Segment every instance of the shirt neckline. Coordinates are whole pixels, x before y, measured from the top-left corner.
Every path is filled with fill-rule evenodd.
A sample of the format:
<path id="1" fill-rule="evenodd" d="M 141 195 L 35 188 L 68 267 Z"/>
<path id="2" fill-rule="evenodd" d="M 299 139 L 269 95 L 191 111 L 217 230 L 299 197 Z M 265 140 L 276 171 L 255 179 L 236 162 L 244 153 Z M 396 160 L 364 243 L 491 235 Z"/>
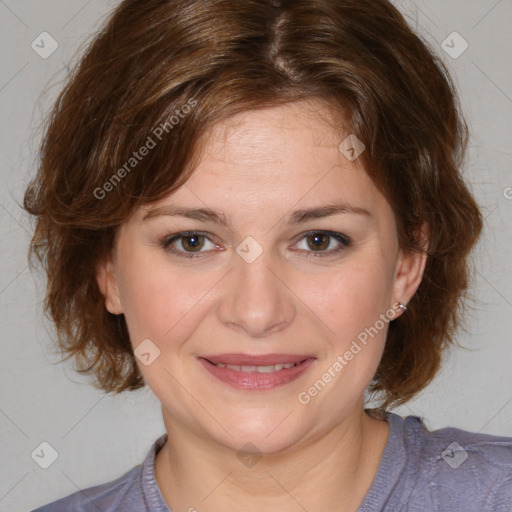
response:
<path id="1" fill-rule="evenodd" d="M 402 470 L 406 463 L 405 459 L 405 449 L 403 442 L 404 419 L 395 413 L 384 411 L 384 418 L 390 426 L 388 439 L 374 479 L 366 495 L 357 512 L 372 512 L 380 510 L 385 506 L 392 490 L 389 484 L 389 475 Z M 168 434 L 164 432 L 153 444 L 143 464 L 141 477 L 143 497 L 150 512 L 172 512 L 161 493 L 156 477 L 155 466 L 156 455 L 168 440 Z"/>
<path id="2" fill-rule="evenodd" d="M 406 463 L 406 454 L 403 440 L 405 420 L 397 414 L 385 410 L 384 414 L 386 420 L 390 426 L 389 436 L 375 476 L 371 485 L 357 512 L 376 512 L 384 509 L 393 490 L 393 486 L 390 486 L 389 478 L 391 474 L 401 473 Z"/>
<path id="3" fill-rule="evenodd" d="M 155 441 L 148 454 L 143 464 L 141 477 L 142 483 L 142 491 L 148 510 L 152 512 L 172 512 L 162 494 L 156 479 L 155 465 L 156 455 L 168 440 L 168 434 L 164 433 Z"/>

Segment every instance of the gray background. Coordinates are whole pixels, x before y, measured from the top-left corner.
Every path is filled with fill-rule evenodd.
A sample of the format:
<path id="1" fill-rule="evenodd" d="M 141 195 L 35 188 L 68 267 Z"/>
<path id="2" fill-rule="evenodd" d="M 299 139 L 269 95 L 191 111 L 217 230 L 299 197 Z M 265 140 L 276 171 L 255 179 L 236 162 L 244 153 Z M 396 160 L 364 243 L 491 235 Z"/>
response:
<path id="1" fill-rule="evenodd" d="M 2 339 L 0 365 L 0 512 L 22 512 L 87 487 L 112 480 L 142 461 L 152 443 L 164 430 L 158 401 L 148 389 L 115 397 L 102 394 L 73 371 L 71 362 L 59 364 L 51 348 L 52 326 L 42 317 L 43 276 L 29 272 L 26 255 L 31 229 L 30 221 L 20 207 L 25 186 L 35 170 L 43 116 L 52 102 L 66 73 L 66 65 L 74 61 L 84 42 L 91 37 L 118 1 L 82 0 L 0 0 L 0 42 L 1 46 L 0 97 L 1 118 L 0 131 L 1 164 L 0 217 L 0 318 Z M 512 436 L 512 293 L 511 222 L 512 215 L 511 134 L 512 101 L 511 52 L 512 0 L 431 0 L 395 2 L 413 26 L 438 50 L 454 75 L 472 134 L 466 174 L 486 217 L 485 233 L 475 254 L 478 271 L 472 291 L 477 300 L 468 315 L 467 332 L 460 332 L 459 339 L 468 349 L 449 352 L 439 376 L 416 400 L 394 411 L 403 415 L 416 414 L 425 417 L 428 428 L 454 426 L 474 431 Z M 47 442 L 58 452 L 58 459 L 44 470 L 30 456 L 42 442 Z M 466 51 L 455 59 L 444 51 L 441 44 L 455 30 L 470 44 Z M 30 46 L 46 31 L 59 43 L 56 52 L 44 59 Z M 446 41 L 457 50 L 461 43 L 453 36 Z"/>

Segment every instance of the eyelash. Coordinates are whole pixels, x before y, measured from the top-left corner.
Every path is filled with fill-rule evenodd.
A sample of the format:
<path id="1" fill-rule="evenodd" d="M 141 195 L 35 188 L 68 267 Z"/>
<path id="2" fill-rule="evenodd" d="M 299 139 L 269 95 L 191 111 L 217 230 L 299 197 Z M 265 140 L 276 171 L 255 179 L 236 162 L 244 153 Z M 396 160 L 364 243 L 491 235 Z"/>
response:
<path id="1" fill-rule="evenodd" d="M 197 231 L 187 231 L 168 236 L 161 240 L 160 244 L 163 249 L 179 257 L 190 259 L 199 258 L 202 253 L 208 251 L 203 251 L 192 253 L 175 249 L 172 245 L 174 241 L 184 238 L 195 236 L 203 236 L 212 243 L 216 244 L 208 235 L 208 233 Z M 351 246 L 352 240 L 344 234 L 335 232 L 318 230 L 320 231 L 310 231 L 304 234 L 299 240 L 299 242 L 311 235 L 326 235 L 334 239 L 341 244 L 340 247 L 334 250 L 326 251 L 305 251 L 307 254 L 307 258 L 319 258 L 331 256 L 340 252 Z"/>

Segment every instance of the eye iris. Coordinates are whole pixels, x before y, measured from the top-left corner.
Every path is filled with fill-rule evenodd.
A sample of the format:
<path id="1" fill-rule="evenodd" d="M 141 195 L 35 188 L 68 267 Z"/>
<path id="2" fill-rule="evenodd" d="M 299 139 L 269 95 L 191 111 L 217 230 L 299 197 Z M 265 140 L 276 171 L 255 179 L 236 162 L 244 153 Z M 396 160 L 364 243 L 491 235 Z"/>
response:
<path id="1" fill-rule="evenodd" d="M 308 245 L 315 250 L 328 248 L 329 244 L 329 236 L 325 234 L 316 234 L 308 236 Z M 309 242 L 311 240 L 315 240 L 314 245 L 310 245 Z M 320 244 L 317 244 L 318 241 L 320 241 Z M 323 240 L 324 243 L 322 243 L 322 238 Z"/>
<path id="2" fill-rule="evenodd" d="M 205 238 L 201 235 L 190 235 L 182 238 L 182 244 L 185 250 L 189 250 L 190 249 L 194 252 L 197 248 L 201 249 L 204 243 L 203 239 L 201 244 L 200 239 L 201 239 Z M 192 239 L 192 243 L 188 242 Z"/>

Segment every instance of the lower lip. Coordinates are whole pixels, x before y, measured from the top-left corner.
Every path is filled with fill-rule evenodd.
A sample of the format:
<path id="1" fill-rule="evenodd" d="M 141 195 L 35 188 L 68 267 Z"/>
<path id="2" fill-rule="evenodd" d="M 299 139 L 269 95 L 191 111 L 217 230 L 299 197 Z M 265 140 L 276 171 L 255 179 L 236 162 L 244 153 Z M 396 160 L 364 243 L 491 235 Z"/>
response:
<path id="1" fill-rule="evenodd" d="M 304 373 L 311 365 L 316 360 L 313 358 L 309 358 L 293 367 L 267 373 L 253 372 L 244 372 L 231 369 L 218 367 L 204 358 L 198 358 L 202 365 L 215 377 L 219 380 L 228 384 L 237 389 L 250 390 L 270 390 L 286 384 L 296 379 Z"/>

